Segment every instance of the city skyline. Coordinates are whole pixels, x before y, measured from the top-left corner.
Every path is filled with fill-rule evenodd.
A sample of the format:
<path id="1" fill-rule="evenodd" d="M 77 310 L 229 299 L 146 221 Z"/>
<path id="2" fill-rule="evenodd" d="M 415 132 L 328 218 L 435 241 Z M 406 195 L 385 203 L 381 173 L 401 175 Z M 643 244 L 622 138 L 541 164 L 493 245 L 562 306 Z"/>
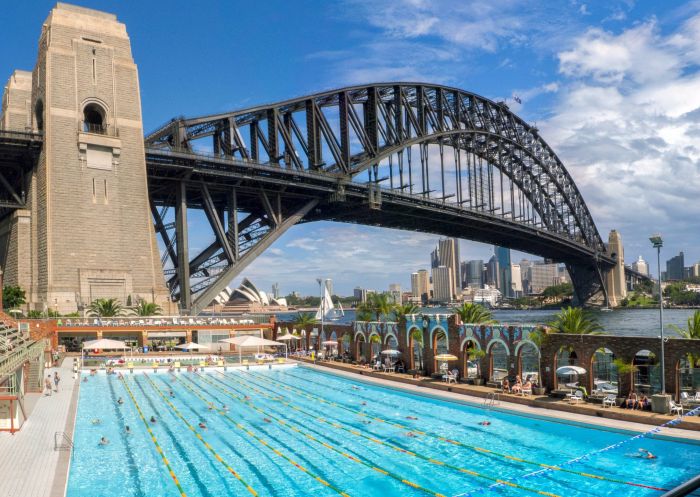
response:
<path id="1" fill-rule="evenodd" d="M 146 132 L 179 114 L 200 115 L 278 100 L 327 88 L 379 80 L 426 80 L 455 86 L 506 102 L 513 111 L 535 125 L 564 162 L 586 200 L 603 239 L 612 228 L 623 235 L 629 264 L 641 254 L 656 275 L 656 257 L 647 236 L 659 230 L 665 239 L 661 263 L 683 250 L 688 266 L 700 260 L 700 236 L 687 226 L 696 226 L 700 211 L 694 199 L 700 181 L 697 166 L 700 154 L 694 144 L 700 95 L 697 46 L 700 11 L 696 3 L 668 1 L 661 6 L 623 2 L 585 3 L 577 1 L 559 5 L 543 2 L 515 5 L 444 4 L 352 1 L 342 2 L 346 16 L 338 16 L 335 8 L 314 2 L 300 6 L 277 2 L 235 6 L 220 2 L 182 16 L 182 8 L 163 9 L 154 4 L 128 5 L 114 1 L 81 1 L 80 5 L 117 12 L 128 26 L 140 75 L 144 125 Z M 423 249 L 436 244 L 439 236 L 327 223 L 315 223 L 293 228 L 229 285 L 234 287 L 246 276 L 265 289 L 277 281 L 283 294 L 293 290 L 314 295 L 315 277 L 332 277 L 340 293 L 350 294 L 355 285 L 381 288 L 396 280 L 407 289 L 411 272 L 421 265 Z M 40 29 L 25 20 L 43 21 L 54 1 L 39 1 L 4 5 L 3 31 L 14 40 L 14 49 L 0 53 L 5 82 L 13 68 L 32 69 Z M 198 57 L 213 45 L 235 47 L 232 62 L 246 64 L 246 78 L 240 78 L 234 63 L 228 67 L 215 57 Z M 174 31 L 206 30 L 206 34 L 170 53 L 155 48 L 168 44 Z M 202 249 L 212 240 L 201 234 L 202 218 L 190 216 L 191 250 Z M 477 259 L 490 259 L 490 246 L 463 241 L 459 249 Z M 319 27 L 312 37 L 293 36 L 297 25 L 310 22 Z M 237 22 L 233 31 L 228 20 L 262 18 L 270 19 L 268 23 Z M 545 13 L 550 21 L 545 25 L 533 21 Z M 190 72 L 180 71 L 182 59 L 189 61 Z M 265 46 L 254 42 L 257 38 L 268 40 Z M 275 64 L 260 63 L 274 57 Z M 606 113 L 597 110 L 604 101 Z"/>

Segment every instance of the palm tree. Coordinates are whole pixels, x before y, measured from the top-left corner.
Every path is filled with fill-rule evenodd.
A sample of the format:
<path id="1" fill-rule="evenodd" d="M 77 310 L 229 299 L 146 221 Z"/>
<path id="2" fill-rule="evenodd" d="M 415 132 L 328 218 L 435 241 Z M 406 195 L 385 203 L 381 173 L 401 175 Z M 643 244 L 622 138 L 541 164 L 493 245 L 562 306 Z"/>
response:
<path id="1" fill-rule="evenodd" d="M 103 317 L 113 317 L 122 315 L 123 310 L 117 299 L 111 298 L 109 299 L 95 299 L 90 305 L 87 311 L 88 315 Z"/>
<path id="2" fill-rule="evenodd" d="M 420 308 L 414 304 L 410 303 L 405 304 L 396 304 L 393 309 L 393 315 L 397 322 L 402 320 L 408 315 L 416 314 L 419 312 Z"/>
<path id="3" fill-rule="evenodd" d="M 316 322 L 315 313 L 298 313 L 298 314 L 293 324 L 298 327 L 304 329 L 308 326 L 315 324 Z"/>
<path id="4" fill-rule="evenodd" d="M 161 307 L 157 304 L 153 302 L 147 302 L 144 300 L 140 300 L 135 310 L 138 316 L 150 316 L 159 315 L 162 311 Z"/>
<path id="5" fill-rule="evenodd" d="M 495 322 L 492 317 L 492 312 L 481 305 L 470 302 L 464 302 L 461 306 L 453 308 L 453 311 L 459 316 L 463 324 L 491 324 Z"/>
<path id="6" fill-rule="evenodd" d="M 414 364 L 414 368 L 419 370 L 423 370 L 423 359 L 422 355 L 423 347 L 423 335 L 422 330 L 415 328 L 411 331 L 411 336 L 414 342 L 415 343 L 419 344 L 418 351 L 418 364 Z M 414 354 L 414 350 L 411 350 L 410 353 L 412 355 Z M 415 344 L 414 347 L 415 350 Z"/>
<path id="7" fill-rule="evenodd" d="M 682 338 L 689 339 L 700 339 L 700 310 L 696 310 L 692 316 L 687 319 L 687 327 L 683 329 L 674 324 L 669 326 L 676 331 Z M 700 357 L 688 353 L 688 359 L 690 364 L 692 368 L 700 362 Z"/>
<path id="8" fill-rule="evenodd" d="M 371 320 L 373 314 L 377 321 L 380 321 L 380 317 L 386 319 L 393 309 L 393 305 L 387 294 L 380 294 L 374 293 L 368 295 L 366 301 L 358 306 L 358 312 L 365 316 L 369 315 Z"/>
<path id="9" fill-rule="evenodd" d="M 563 309 L 558 313 L 553 321 L 548 324 L 555 332 L 559 333 L 578 334 L 582 335 L 587 334 L 600 334 L 602 327 L 598 324 L 597 320 L 588 313 L 579 307 L 569 307 Z"/>

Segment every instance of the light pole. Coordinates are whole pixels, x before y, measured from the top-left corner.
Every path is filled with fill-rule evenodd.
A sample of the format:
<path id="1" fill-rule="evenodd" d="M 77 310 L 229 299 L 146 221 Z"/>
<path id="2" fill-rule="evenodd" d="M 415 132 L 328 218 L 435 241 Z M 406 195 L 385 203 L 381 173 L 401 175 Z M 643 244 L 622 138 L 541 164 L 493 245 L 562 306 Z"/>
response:
<path id="1" fill-rule="evenodd" d="M 665 384 L 664 338 L 663 315 L 663 299 L 661 279 L 660 250 L 663 245 L 663 241 L 660 234 L 655 234 L 649 238 L 653 246 L 653 247 L 657 249 L 657 256 L 658 278 L 659 281 L 660 319 L 661 357 L 661 394 L 666 395 Z"/>

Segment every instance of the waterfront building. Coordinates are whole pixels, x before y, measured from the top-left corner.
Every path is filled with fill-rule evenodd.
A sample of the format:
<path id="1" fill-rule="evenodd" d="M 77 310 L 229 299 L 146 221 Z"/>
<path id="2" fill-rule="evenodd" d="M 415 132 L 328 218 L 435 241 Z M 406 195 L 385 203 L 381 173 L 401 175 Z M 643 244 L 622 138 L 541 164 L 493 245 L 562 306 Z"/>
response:
<path id="1" fill-rule="evenodd" d="M 514 296 L 512 292 L 512 289 L 514 281 L 514 277 L 511 271 L 511 264 L 510 249 L 502 247 L 495 246 L 495 255 L 498 261 L 499 269 L 499 276 L 498 280 L 499 284 L 497 287 L 501 292 L 503 297 L 509 298 Z M 522 286 L 521 282 L 519 286 Z"/>
<path id="2" fill-rule="evenodd" d="M 520 264 L 510 264 L 511 283 L 510 294 L 512 298 L 518 298 L 522 296 L 523 292 L 522 276 L 521 272 L 521 268 Z"/>
<path id="3" fill-rule="evenodd" d="M 681 280 L 685 278 L 684 269 L 684 253 L 681 251 L 679 254 L 666 261 L 666 280 Z"/>
<path id="4" fill-rule="evenodd" d="M 421 302 L 427 303 L 430 296 L 430 277 L 428 271 L 424 269 L 421 269 L 417 272 L 411 274 L 411 296 Z"/>
<path id="5" fill-rule="evenodd" d="M 691 271 L 690 272 L 692 277 L 700 277 L 700 262 L 693 264 L 690 268 Z"/>
<path id="6" fill-rule="evenodd" d="M 483 260 L 469 260 L 466 265 L 467 273 L 466 286 L 477 288 L 482 288 L 484 281 L 484 265 Z"/>
<path id="7" fill-rule="evenodd" d="M 632 269 L 638 272 L 639 273 L 649 276 L 649 263 L 643 259 L 641 255 L 640 255 L 638 259 L 632 263 Z"/>
<path id="8" fill-rule="evenodd" d="M 359 303 L 365 303 L 367 299 L 367 290 L 363 288 L 359 287 L 355 287 L 353 293 L 354 299 Z"/>
<path id="9" fill-rule="evenodd" d="M 440 303 L 448 303 L 453 300 L 454 296 L 453 289 L 453 279 L 452 268 L 445 266 L 439 266 L 432 269 L 433 291 L 433 301 Z"/>

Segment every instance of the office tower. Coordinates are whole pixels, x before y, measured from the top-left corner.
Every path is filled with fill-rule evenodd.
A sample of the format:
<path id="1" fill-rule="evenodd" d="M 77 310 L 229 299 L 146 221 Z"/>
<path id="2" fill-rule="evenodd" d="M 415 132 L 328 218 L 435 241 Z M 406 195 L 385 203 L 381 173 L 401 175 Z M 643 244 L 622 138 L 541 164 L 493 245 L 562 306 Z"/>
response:
<path id="1" fill-rule="evenodd" d="M 403 303 L 402 300 L 401 285 L 399 284 L 390 284 L 388 288 L 390 297 L 393 301 L 395 304 L 399 304 L 399 305 Z"/>
<path id="2" fill-rule="evenodd" d="M 359 287 L 355 287 L 353 293 L 354 299 L 360 303 L 365 303 L 367 299 L 367 290 L 363 288 Z"/>
<path id="3" fill-rule="evenodd" d="M 439 266 L 436 268 L 432 268 L 433 290 L 433 301 L 443 303 L 448 303 L 453 300 L 453 277 L 451 268 L 444 266 Z"/>
<path id="4" fill-rule="evenodd" d="M 528 284 L 527 293 L 532 294 L 541 294 L 545 288 L 558 284 L 559 280 L 559 273 L 558 264 L 548 264 L 540 263 L 531 265 L 527 269 L 528 273 L 527 280 Z"/>
<path id="5" fill-rule="evenodd" d="M 638 259 L 632 263 L 632 268 L 633 270 L 646 275 L 649 276 L 649 264 L 644 259 L 643 260 L 641 254 Z"/>
<path id="6" fill-rule="evenodd" d="M 510 249 L 502 247 L 495 246 L 495 255 L 498 261 L 499 269 L 498 287 L 504 298 L 509 298 L 515 296 L 512 294 L 513 280 L 513 276 L 511 273 L 511 262 Z"/>
<path id="7" fill-rule="evenodd" d="M 483 286 L 484 274 L 484 265 L 483 260 L 471 260 L 467 262 L 467 286 L 476 288 L 480 288 Z"/>
<path id="8" fill-rule="evenodd" d="M 679 254 L 666 261 L 666 280 L 680 280 L 684 279 L 684 253 L 681 251 Z"/>
<path id="9" fill-rule="evenodd" d="M 438 247 L 431 257 L 432 267 L 446 266 L 451 269 L 451 278 L 452 283 L 451 290 L 453 296 L 458 294 L 461 289 L 460 265 L 459 252 L 459 240 L 455 238 L 449 238 L 439 240 Z"/>
<path id="10" fill-rule="evenodd" d="M 430 281 L 429 274 L 427 270 L 422 269 L 417 272 L 411 274 L 411 285 L 412 297 L 421 299 L 421 301 L 425 303 L 429 300 L 430 288 L 429 289 Z"/>
<path id="11" fill-rule="evenodd" d="M 510 272 L 512 277 L 511 284 L 511 296 L 514 298 L 518 298 L 522 296 L 523 292 L 523 287 L 521 270 L 521 266 L 518 264 L 511 264 L 510 268 Z"/>
<path id="12" fill-rule="evenodd" d="M 496 256 L 494 254 L 489 260 L 486 266 L 485 284 L 491 287 L 496 288 L 500 288 L 500 278 L 499 263 Z"/>

